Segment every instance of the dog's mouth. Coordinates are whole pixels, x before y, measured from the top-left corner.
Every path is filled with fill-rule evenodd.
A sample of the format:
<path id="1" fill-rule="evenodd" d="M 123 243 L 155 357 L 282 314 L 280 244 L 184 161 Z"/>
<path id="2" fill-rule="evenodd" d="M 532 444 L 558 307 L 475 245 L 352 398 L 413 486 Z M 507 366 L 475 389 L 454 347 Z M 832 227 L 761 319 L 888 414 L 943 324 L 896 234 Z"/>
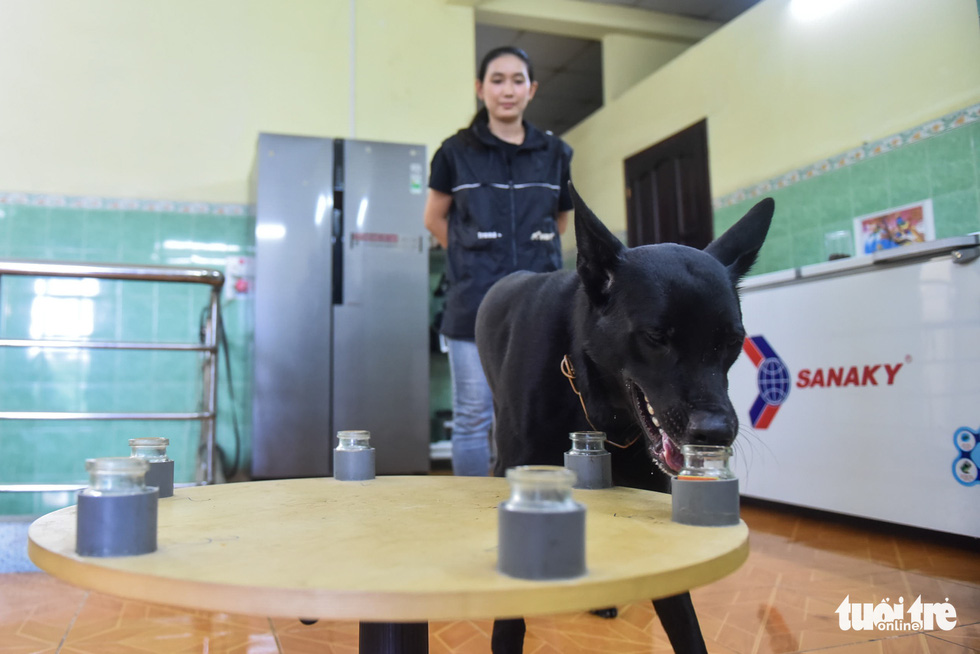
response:
<path id="1" fill-rule="evenodd" d="M 640 387 L 634 382 L 627 380 L 627 385 L 631 393 L 636 413 L 639 417 L 639 421 L 646 435 L 649 444 L 649 448 L 657 465 L 665 472 L 674 476 L 683 466 L 683 457 L 679 447 L 663 428 L 655 412 L 654 408 Z"/>

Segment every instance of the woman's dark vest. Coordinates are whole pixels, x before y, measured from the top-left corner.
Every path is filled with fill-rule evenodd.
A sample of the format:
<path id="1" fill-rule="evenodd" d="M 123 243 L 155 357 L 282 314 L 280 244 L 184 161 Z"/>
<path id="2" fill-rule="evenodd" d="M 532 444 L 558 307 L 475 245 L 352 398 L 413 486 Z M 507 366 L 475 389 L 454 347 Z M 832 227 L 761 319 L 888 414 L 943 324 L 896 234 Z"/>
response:
<path id="1" fill-rule="evenodd" d="M 505 150 L 490 133 L 485 121 L 477 123 L 444 141 L 442 148 L 455 173 L 449 221 L 447 276 L 449 284 L 441 332 L 451 338 L 473 338 L 476 313 L 482 298 L 494 283 L 509 273 L 521 270 L 547 272 L 561 269 L 561 245 L 556 223 L 563 166 L 567 171 L 572 153 L 571 148 L 558 138 L 525 123 L 525 139 L 509 161 Z"/>

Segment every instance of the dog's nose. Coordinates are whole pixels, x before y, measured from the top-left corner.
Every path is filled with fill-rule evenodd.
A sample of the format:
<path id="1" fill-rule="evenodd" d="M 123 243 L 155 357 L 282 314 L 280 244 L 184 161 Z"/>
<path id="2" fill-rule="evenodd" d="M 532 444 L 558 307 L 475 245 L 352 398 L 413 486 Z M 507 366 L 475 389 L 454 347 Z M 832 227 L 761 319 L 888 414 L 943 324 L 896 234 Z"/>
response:
<path id="1" fill-rule="evenodd" d="M 707 411 L 694 411 L 689 415 L 688 426 L 688 442 L 695 444 L 716 445 L 730 445 L 734 440 L 737 429 L 734 419 L 722 413 Z"/>

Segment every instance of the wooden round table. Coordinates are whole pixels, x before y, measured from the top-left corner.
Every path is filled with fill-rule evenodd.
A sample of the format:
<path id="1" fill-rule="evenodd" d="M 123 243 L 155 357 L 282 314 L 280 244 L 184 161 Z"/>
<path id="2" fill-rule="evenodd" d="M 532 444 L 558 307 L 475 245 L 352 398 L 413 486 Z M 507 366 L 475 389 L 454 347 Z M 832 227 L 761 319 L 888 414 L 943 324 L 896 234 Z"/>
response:
<path id="1" fill-rule="evenodd" d="M 564 581 L 530 581 L 507 577 L 497 571 L 497 505 L 510 495 L 505 479 L 440 476 L 412 477 L 382 477 L 366 482 L 342 482 L 329 478 L 283 480 L 204 486 L 177 490 L 174 496 L 159 501 L 158 551 L 146 555 L 106 558 L 81 557 L 75 553 L 76 508 L 69 507 L 38 518 L 29 529 L 29 556 L 39 568 L 70 583 L 116 596 L 198 609 L 276 617 L 317 618 L 393 624 L 445 620 L 501 618 L 587 610 L 671 596 L 714 581 L 736 570 L 748 556 L 748 530 L 744 523 L 729 527 L 695 527 L 672 523 L 669 495 L 624 488 L 573 491 L 574 498 L 587 506 L 586 575 Z"/>

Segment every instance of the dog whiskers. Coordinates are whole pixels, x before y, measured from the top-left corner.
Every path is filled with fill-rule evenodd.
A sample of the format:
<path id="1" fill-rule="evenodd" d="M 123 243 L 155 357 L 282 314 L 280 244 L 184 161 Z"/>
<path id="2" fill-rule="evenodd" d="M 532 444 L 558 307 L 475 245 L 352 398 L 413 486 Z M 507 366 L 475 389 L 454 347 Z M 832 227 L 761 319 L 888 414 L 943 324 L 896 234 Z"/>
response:
<path id="1" fill-rule="evenodd" d="M 738 432 L 740 434 L 733 444 L 733 450 L 744 462 L 745 475 L 747 476 L 751 473 L 755 450 L 754 446 L 760 445 L 770 457 L 773 455 L 772 451 L 765 442 L 754 429 L 740 424 Z"/>

